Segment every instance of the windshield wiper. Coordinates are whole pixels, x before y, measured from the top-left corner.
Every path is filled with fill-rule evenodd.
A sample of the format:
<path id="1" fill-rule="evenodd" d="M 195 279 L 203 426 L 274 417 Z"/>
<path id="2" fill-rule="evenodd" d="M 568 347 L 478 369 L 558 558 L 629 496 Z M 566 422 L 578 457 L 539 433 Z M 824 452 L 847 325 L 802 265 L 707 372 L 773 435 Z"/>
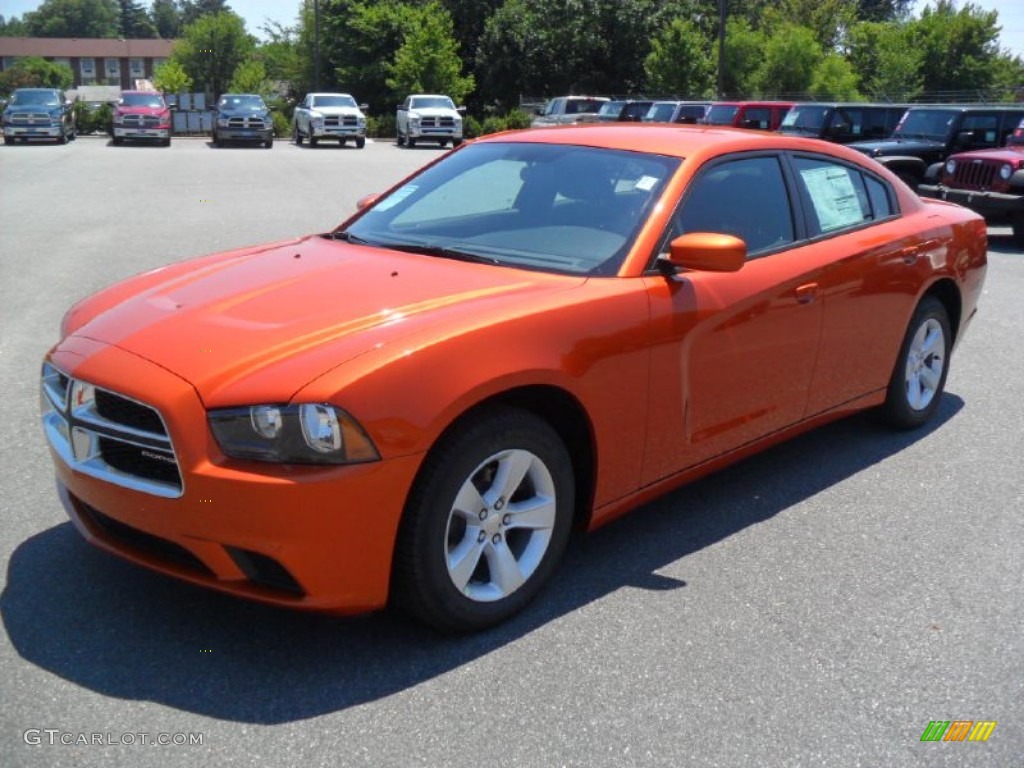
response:
<path id="1" fill-rule="evenodd" d="M 341 240 L 348 243 L 375 246 L 379 244 L 375 243 L 372 243 L 347 231 L 333 231 L 324 236 L 335 240 Z"/>
<path id="2" fill-rule="evenodd" d="M 470 262 L 497 265 L 501 263 L 499 259 L 456 249 L 445 246 L 425 244 L 399 243 L 374 243 L 378 246 L 398 251 Z"/>

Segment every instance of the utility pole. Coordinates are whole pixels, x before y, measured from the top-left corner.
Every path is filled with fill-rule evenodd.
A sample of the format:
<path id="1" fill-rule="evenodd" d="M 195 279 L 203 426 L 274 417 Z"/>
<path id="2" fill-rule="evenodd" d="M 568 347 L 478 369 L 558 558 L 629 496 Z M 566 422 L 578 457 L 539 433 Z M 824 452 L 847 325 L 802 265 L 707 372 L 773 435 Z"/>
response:
<path id="1" fill-rule="evenodd" d="M 718 40 L 717 85 L 717 99 L 722 101 L 725 97 L 724 92 L 725 58 L 725 38 L 727 7 L 727 0 L 718 0 L 719 19 Z"/>
<path id="2" fill-rule="evenodd" d="M 319 0 L 314 0 L 314 50 L 313 73 L 313 89 L 315 93 L 320 90 L 320 11 Z"/>

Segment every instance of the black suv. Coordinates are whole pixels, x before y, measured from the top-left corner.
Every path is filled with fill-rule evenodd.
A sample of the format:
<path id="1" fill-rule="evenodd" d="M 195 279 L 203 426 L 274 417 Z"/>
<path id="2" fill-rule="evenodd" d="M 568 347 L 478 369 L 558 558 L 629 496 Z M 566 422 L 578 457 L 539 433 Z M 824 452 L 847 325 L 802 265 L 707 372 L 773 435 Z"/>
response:
<path id="1" fill-rule="evenodd" d="M 55 139 L 57 143 L 63 144 L 77 136 L 71 103 L 60 90 L 51 88 L 21 88 L 14 91 L 2 114 L 3 135 L 5 143 L 25 142 L 33 138 Z"/>
<path id="2" fill-rule="evenodd" d="M 273 146 L 273 122 L 271 112 L 259 95 L 253 94 L 224 94 L 217 103 L 213 129 L 213 144 L 218 147 L 229 141 L 259 142 L 268 149 Z"/>
<path id="3" fill-rule="evenodd" d="M 884 141 L 851 143 L 849 146 L 871 156 L 890 169 L 914 189 L 922 181 L 929 165 L 945 161 L 952 153 L 1000 147 L 1024 115 L 1024 106 L 948 105 L 914 106 L 908 109 L 889 139 Z"/>
<path id="4" fill-rule="evenodd" d="M 799 103 L 792 106 L 778 129 L 780 133 L 822 139 L 840 144 L 885 139 L 889 137 L 909 107 L 904 104 L 833 103 Z"/>

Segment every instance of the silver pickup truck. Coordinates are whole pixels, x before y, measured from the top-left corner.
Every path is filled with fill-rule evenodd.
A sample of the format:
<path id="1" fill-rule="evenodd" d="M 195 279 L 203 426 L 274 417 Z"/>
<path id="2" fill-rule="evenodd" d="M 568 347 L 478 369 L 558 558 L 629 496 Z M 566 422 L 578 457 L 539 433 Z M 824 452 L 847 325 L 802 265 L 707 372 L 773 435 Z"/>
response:
<path id="1" fill-rule="evenodd" d="M 342 147 L 348 139 L 354 140 L 355 146 L 360 149 L 365 146 L 366 134 L 366 118 L 364 112 L 366 105 L 359 105 L 351 95 L 342 93 L 309 93 L 294 110 L 293 127 L 293 137 L 296 144 L 301 145 L 304 139 L 308 138 L 310 146 L 316 146 L 321 139 L 337 140 Z"/>
<path id="2" fill-rule="evenodd" d="M 419 139 L 437 141 L 441 147 L 450 141 L 453 147 L 459 146 L 463 140 L 463 117 L 464 107 L 457 108 L 450 97 L 443 95 L 418 94 L 409 96 L 397 108 L 396 120 L 397 142 L 399 146 L 414 147 Z"/>

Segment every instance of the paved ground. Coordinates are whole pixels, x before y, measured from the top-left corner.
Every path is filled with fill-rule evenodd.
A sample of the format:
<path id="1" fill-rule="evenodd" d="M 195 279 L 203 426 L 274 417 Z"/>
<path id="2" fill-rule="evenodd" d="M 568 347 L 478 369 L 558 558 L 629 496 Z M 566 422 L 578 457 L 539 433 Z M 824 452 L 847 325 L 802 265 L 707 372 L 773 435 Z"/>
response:
<path id="1" fill-rule="evenodd" d="M 403 150 L 384 143 L 352 148 L 213 149 L 200 140 L 177 140 L 170 149 L 108 146 L 101 138 L 84 138 L 68 146 L 0 146 L 0 420 L 8 436 L 0 452 L 0 552 L 5 574 L 0 606 L 0 765 L 7 766 L 509 766 L 1024 766 L 1024 393 L 1024 254 L 1011 249 L 1005 230 L 996 230 L 982 312 L 953 361 L 947 396 L 934 429 L 894 435 L 862 416 L 819 430 L 665 498 L 574 545 L 552 588 L 525 614 L 503 627 L 472 637 L 445 640 L 391 615 L 342 620 L 296 615 L 213 595 L 133 568 L 88 547 L 70 527 L 53 491 L 51 468 L 36 419 L 38 366 L 70 302 L 118 278 L 186 256 L 330 228 L 354 208 L 355 200 L 441 154 L 434 148 Z M 988 743 L 920 743 L 929 720 L 997 720 Z M 201 734 L 202 746 L 142 746 L 161 734 Z"/>

